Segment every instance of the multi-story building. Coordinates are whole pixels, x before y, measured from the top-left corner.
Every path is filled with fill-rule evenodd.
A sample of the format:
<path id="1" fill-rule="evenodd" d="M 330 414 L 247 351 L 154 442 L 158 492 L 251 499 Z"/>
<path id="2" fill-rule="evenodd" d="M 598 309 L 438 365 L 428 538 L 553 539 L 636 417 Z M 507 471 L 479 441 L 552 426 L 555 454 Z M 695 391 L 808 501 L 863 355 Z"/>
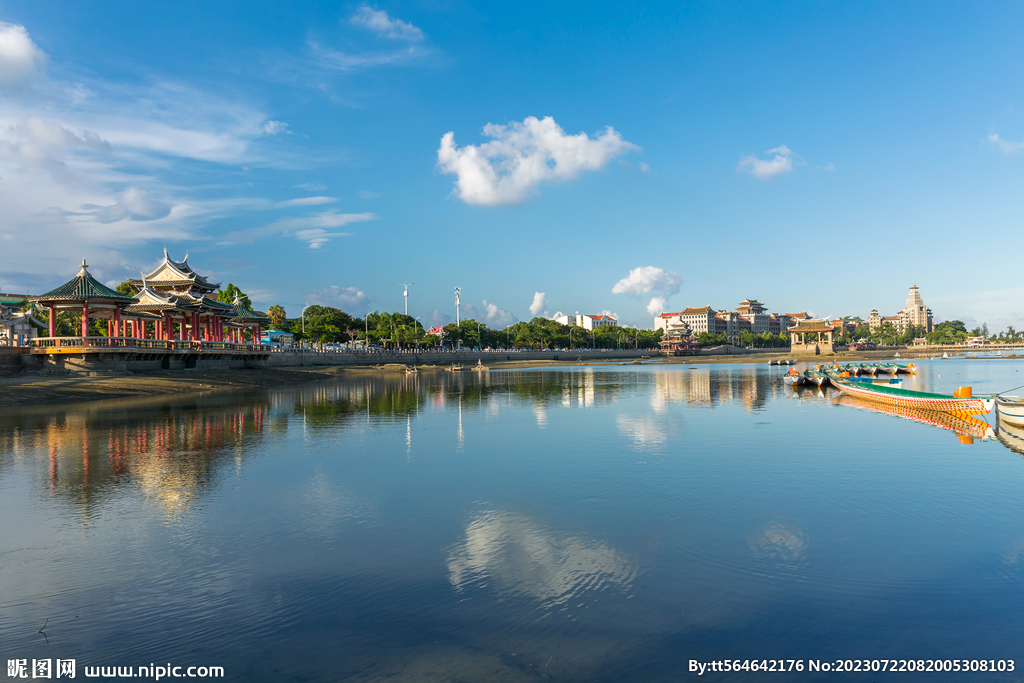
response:
<path id="1" fill-rule="evenodd" d="M 916 283 L 911 286 L 907 301 L 904 309 L 894 316 L 883 317 L 873 308 L 868 320 L 869 327 L 872 332 L 886 322 L 891 322 L 899 332 L 904 332 L 911 328 L 921 326 L 928 333 L 933 331 L 933 321 L 932 312 L 925 304 Z"/>
<path id="2" fill-rule="evenodd" d="M 662 313 L 654 319 L 655 330 L 663 330 L 666 335 L 684 326 L 694 336 L 704 333 L 725 335 L 731 342 L 737 343 L 744 332 L 759 334 L 767 333 L 778 334 L 785 332 L 796 320 L 809 318 L 806 313 L 769 314 L 765 305 L 755 299 L 747 299 L 739 304 L 736 311 L 716 310 L 709 306 L 697 308 L 689 307 L 682 311 L 671 313 Z"/>
<path id="3" fill-rule="evenodd" d="M 613 326 L 618 324 L 618 320 L 608 315 L 589 315 L 577 313 L 557 316 L 553 319 L 562 325 L 573 326 L 579 326 L 589 330 L 604 326 Z"/>

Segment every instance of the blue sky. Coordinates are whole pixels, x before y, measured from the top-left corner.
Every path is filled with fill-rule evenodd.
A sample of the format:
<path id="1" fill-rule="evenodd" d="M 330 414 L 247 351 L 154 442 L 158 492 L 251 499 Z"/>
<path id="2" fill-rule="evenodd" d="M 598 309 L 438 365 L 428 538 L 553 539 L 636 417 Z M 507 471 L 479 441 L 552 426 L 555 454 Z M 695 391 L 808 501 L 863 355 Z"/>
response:
<path id="1" fill-rule="evenodd" d="M 73 275 L 83 257 L 97 276 L 112 284 L 153 267 L 166 245 L 172 256 L 248 292 L 260 309 L 279 302 L 294 316 L 308 303 L 335 305 L 360 316 L 368 310 L 402 310 L 402 283 L 410 281 L 410 313 L 429 324 L 455 317 L 453 286 L 462 286 L 463 314 L 499 326 L 547 312 L 615 313 L 625 323 L 651 326 L 651 312 L 706 304 L 726 309 L 751 296 L 775 310 L 866 316 L 872 307 L 889 316 L 901 308 L 914 281 L 937 318 L 1023 326 L 1024 83 L 1021 3 L 645 3 L 272 3 L 0 2 L 0 291 L 45 291 Z"/>

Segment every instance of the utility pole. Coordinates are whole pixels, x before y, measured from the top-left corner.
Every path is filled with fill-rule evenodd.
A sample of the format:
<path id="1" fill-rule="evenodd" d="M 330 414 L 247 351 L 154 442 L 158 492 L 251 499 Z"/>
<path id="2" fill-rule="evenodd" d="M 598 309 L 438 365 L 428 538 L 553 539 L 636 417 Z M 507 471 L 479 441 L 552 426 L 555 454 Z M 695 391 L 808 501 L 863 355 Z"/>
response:
<path id="1" fill-rule="evenodd" d="M 457 286 L 454 288 L 455 292 L 455 300 L 457 312 L 457 325 L 461 324 L 460 323 L 460 301 L 461 287 Z"/>
<path id="2" fill-rule="evenodd" d="M 405 316 L 408 316 L 408 287 L 415 283 L 409 282 L 411 283 L 401 283 L 404 287 Z"/>

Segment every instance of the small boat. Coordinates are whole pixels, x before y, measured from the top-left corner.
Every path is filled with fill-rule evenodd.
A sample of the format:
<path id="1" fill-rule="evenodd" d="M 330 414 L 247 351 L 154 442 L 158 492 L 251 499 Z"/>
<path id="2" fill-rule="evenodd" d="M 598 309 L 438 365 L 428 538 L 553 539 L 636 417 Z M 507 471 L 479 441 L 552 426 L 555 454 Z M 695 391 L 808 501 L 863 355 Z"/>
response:
<path id="1" fill-rule="evenodd" d="M 997 396 L 995 399 L 995 408 L 1000 421 L 1006 423 L 1024 427 L 1024 402 L 1019 397 L 1013 396 Z"/>
<path id="2" fill-rule="evenodd" d="M 809 382 L 808 378 L 801 374 L 796 372 L 795 368 L 784 376 L 783 380 L 786 385 L 793 386 L 800 386 Z"/>
<path id="3" fill-rule="evenodd" d="M 859 375 L 861 371 L 861 366 L 853 363 L 849 363 L 844 366 L 838 366 L 843 369 L 844 369 L 848 372 L 853 376 Z"/>
<path id="4" fill-rule="evenodd" d="M 879 368 L 876 364 L 866 363 L 862 363 L 860 366 L 860 370 L 862 374 L 873 375 L 877 373 Z"/>
<path id="5" fill-rule="evenodd" d="M 829 376 L 818 369 L 807 369 L 804 373 L 808 380 L 818 385 L 819 387 L 829 380 Z"/>
<path id="6" fill-rule="evenodd" d="M 896 375 L 899 373 L 901 366 L 893 363 L 889 363 L 885 364 L 879 364 L 879 372 L 883 374 Z"/>
<path id="7" fill-rule="evenodd" d="M 405 370 L 406 374 L 417 374 L 419 369 L 415 366 L 406 366 Z"/>
<path id="8" fill-rule="evenodd" d="M 462 364 L 453 364 L 449 369 L 450 371 L 455 372 L 459 372 L 463 371 L 464 368 Z"/>
<path id="9" fill-rule="evenodd" d="M 829 378 L 833 386 L 841 392 L 849 393 L 862 399 L 890 407 L 914 409 L 963 415 L 987 414 L 991 411 L 995 402 L 993 398 L 973 397 L 971 387 L 960 387 L 952 396 L 908 390 L 874 383 L 855 381 L 841 374 L 830 373 Z"/>

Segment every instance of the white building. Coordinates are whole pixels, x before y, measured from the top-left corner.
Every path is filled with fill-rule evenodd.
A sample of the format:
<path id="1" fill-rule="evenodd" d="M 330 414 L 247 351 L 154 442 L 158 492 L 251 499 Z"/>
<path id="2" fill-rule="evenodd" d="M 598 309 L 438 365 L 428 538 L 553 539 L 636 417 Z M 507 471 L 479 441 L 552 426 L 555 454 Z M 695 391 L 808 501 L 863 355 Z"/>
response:
<path id="1" fill-rule="evenodd" d="M 604 326 L 613 326 L 619 324 L 616 319 L 607 315 L 589 315 L 577 313 L 557 316 L 553 319 L 562 325 L 573 326 L 579 326 L 589 330 Z"/>

